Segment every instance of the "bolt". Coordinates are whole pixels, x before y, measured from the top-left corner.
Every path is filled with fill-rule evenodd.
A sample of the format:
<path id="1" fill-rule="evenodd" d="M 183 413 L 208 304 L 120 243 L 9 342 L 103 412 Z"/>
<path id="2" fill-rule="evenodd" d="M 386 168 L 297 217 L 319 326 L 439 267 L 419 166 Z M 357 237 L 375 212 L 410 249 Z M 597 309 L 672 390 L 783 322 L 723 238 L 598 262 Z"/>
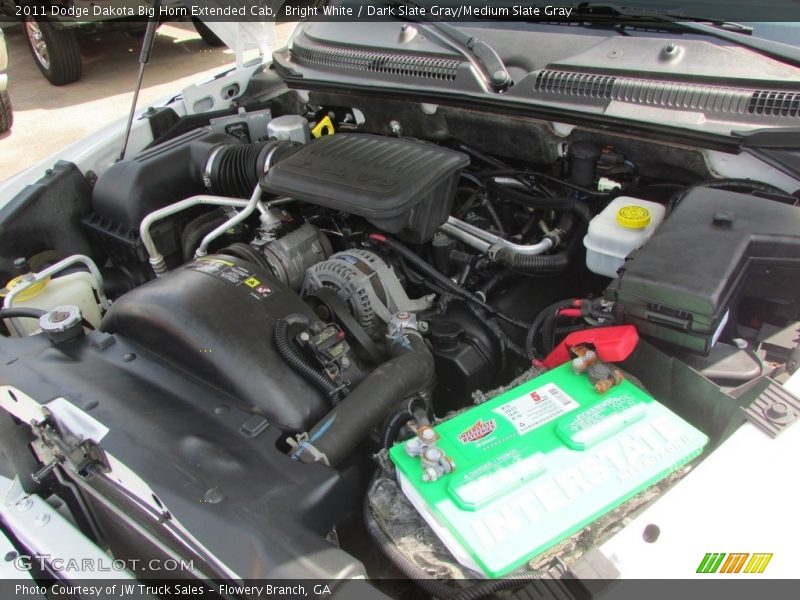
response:
<path id="1" fill-rule="evenodd" d="M 425 450 L 424 454 L 424 458 L 429 461 L 433 462 L 438 461 L 444 456 L 442 450 L 436 447 L 430 447 Z"/>
<path id="2" fill-rule="evenodd" d="M 431 442 L 435 440 L 437 436 L 433 429 L 429 427 L 424 427 L 420 432 L 420 438 L 425 442 Z"/>
<path id="3" fill-rule="evenodd" d="M 390 129 L 392 134 L 397 136 L 401 136 L 403 131 L 402 125 L 396 120 L 391 120 L 389 126 L 390 124 Z"/>
<path id="4" fill-rule="evenodd" d="M 508 73 L 503 70 L 498 70 L 492 73 L 492 80 L 495 84 L 499 85 L 503 85 L 507 83 L 509 78 Z"/>
<path id="5" fill-rule="evenodd" d="M 784 403 L 780 402 L 776 402 L 766 409 L 766 416 L 771 420 L 775 421 L 779 421 L 787 418 L 789 414 L 788 406 Z"/>
<path id="6" fill-rule="evenodd" d="M 348 369 L 351 364 L 349 358 L 345 357 L 343 357 L 341 361 L 342 367 L 346 369 L 347 367 Z"/>
<path id="7" fill-rule="evenodd" d="M 123 357 L 123 361 L 125 362 L 129 362 L 134 361 L 136 357 L 135 353 L 126 353 Z"/>
<path id="8" fill-rule="evenodd" d="M 304 331 L 299 334 L 299 338 L 301 342 L 305 343 L 309 341 L 310 337 L 309 333 Z"/>
<path id="9" fill-rule="evenodd" d="M 419 331 L 423 333 L 427 332 L 429 330 L 429 326 L 428 322 L 424 321 L 422 321 L 418 323 L 418 325 Z"/>
<path id="10" fill-rule="evenodd" d="M 33 501 L 29 498 L 26 497 L 17 503 L 16 507 L 19 512 L 23 512 L 27 511 L 33 507 Z"/>
<path id="11" fill-rule="evenodd" d="M 214 409 L 214 413 L 218 415 L 224 415 L 229 413 L 230 411 L 230 407 L 226 405 L 220 405 Z"/>
<path id="12" fill-rule="evenodd" d="M 47 514 L 39 514 L 34 519 L 34 525 L 38 527 L 44 527 L 49 521 L 51 517 Z"/>

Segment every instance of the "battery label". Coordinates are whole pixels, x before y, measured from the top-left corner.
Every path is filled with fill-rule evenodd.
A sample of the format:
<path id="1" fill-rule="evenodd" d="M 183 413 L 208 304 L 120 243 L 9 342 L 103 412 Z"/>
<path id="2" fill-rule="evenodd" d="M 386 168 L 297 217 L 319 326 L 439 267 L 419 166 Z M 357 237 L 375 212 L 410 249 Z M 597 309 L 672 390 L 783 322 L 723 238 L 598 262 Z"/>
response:
<path id="1" fill-rule="evenodd" d="M 496 408 L 494 412 L 504 417 L 512 423 L 520 436 L 561 416 L 579 407 L 576 401 L 554 383 L 551 383 L 540 387 Z"/>

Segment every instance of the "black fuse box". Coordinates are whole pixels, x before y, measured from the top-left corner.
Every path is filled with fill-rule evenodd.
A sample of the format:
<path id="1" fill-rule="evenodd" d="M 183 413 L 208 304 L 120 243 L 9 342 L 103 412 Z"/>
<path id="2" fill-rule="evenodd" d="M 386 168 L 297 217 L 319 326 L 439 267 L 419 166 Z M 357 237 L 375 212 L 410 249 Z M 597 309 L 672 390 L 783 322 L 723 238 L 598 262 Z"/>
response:
<path id="1" fill-rule="evenodd" d="M 738 298 L 745 297 L 796 300 L 800 297 L 800 208 L 772 200 L 716 189 L 698 187 L 689 192 L 644 247 L 629 256 L 620 275 L 606 290 L 606 298 L 615 302 L 616 321 L 634 324 L 640 333 L 703 354 L 708 353 L 723 331 Z"/>

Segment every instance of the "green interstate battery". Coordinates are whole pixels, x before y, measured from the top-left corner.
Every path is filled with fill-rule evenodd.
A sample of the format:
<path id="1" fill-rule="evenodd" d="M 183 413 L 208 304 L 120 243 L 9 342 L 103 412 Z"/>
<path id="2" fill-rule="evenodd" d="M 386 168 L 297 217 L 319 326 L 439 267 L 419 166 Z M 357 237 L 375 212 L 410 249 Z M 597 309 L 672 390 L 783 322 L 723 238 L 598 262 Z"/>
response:
<path id="1" fill-rule="evenodd" d="M 596 392 L 586 376 L 573 373 L 571 364 L 564 364 L 434 427 L 439 439 L 434 443 L 455 465 L 452 471 L 432 481 L 424 481 L 421 459 L 409 453 L 417 439 L 397 444 L 389 451 L 403 492 L 461 564 L 488 577 L 499 577 L 509 573 L 667 475 L 701 453 L 709 438 L 627 380 L 601 395 Z"/>

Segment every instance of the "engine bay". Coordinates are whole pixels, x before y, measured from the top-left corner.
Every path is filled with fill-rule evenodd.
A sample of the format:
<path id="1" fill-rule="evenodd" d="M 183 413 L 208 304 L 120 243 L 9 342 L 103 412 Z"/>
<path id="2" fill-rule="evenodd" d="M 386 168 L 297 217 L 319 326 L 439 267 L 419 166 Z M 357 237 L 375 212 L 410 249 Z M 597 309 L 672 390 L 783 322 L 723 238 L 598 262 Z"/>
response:
<path id="1" fill-rule="evenodd" d="M 153 143 L 97 175 L 62 162 L 4 218 L 9 234 L 0 248 L 6 334 L 0 339 L 1 381 L 40 404 L 64 397 L 110 429 L 103 451 L 136 472 L 177 520 L 204 542 L 206 549 L 241 576 L 298 577 L 302 557 L 317 553 L 313 574 L 323 577 L 404 575 L 414 579 L 542 577 L 554 557 L 576 560 L 633 513 L 683 476 L 743 421 L 741 408 L 758 397 L 756 382 L 781 379 L 797 369 L 800 308 L 800 194 L 767 181 L 719 177 L 698 147 L 511 116 L 327 92 L 301 94 L 284 88 L 227 114 L 151 117 Z M 115 525 L 101 499 L 120 495 L 101 475 L 115 472 L 114 462 L 87 451 L 76 460 L 52 442 L 67 435 L 55 414 L 33 439 L 36 456 L 73 468 L 96 525 L 93 534 L 113 547 Z M 477 525 L 442 505 L 448 493 L 463 513 L 499 501 L 531 507 L 525 493 L 537 496 L 536 537 L 493 504 Z M 605 476 L 575 457 L 608 456 L 617 443 L 627 466 L 604 492 Z M 544 471 L 570 500 L 591 489 L 591 502 L 549 509 L 541 491 Z M 219 541 L 225 530 L 240 532 L 258 560 Z M 497 557 L 481 545 L 511 547 L 519 554 Z M 43 476 L 30 489 L 65 485 Z M 226 574 L 209 560 L 204 575 Z M 2 406 L 23 423 L 4 395 Z"/>

